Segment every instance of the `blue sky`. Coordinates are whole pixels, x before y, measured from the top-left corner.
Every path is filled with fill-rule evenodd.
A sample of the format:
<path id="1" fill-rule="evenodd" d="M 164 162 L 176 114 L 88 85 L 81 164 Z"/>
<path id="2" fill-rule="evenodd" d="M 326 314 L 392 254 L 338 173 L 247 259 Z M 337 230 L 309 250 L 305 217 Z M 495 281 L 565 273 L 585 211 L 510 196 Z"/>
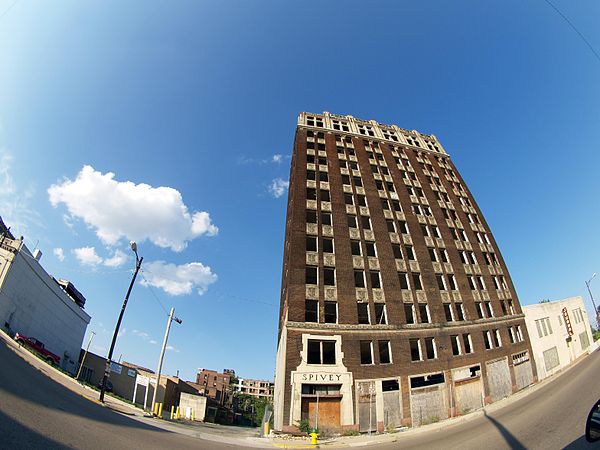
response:
<path id="1" fill-rule="evenodd" d="M 136 237 L 145 268 L 126 311 L 114 357 L 155 368 L 166 323 L 164 308 L 174 307 L 183 324 L 173 326 L 164 371 L 192 380 L 198 367 L 233 368 L 244 377 L 273 378 L 289 163 L 297 114 L 301 111 L 344 113 L 435 134 L 449 152 L 484 213 L 502 251 L 523 304 L 578 295 L 588 299 L 584 281 L 600 268 L 598 221 L 600 118 L 600 62 L 573 29 L 545 1 L 373 2 L 199 2 L 33 2 L 0 0 L 0 213 L 16 233 L 25 235 L 28 246 L 42 249 L 44 266 L 54 276 L 71 279 L 86 296 L 94 351 L 105 355 L 134 263 L 127 242 Z M 600 49 L 599 3 L 552 0 L 596 49 Z"/>

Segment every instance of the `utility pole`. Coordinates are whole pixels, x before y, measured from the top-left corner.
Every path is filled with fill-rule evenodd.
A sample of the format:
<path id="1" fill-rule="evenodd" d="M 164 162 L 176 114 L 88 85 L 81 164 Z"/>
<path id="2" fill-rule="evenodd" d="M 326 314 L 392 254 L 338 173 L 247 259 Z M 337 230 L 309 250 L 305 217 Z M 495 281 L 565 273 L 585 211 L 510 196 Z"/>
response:
<path id="1" fill-rule="evenodd" d="M 101 388 L 99 401 L 103 403 L 107 382 L 110 372 L 111 361 L 119 330 L 127 303 L 135 281 L 143 261 L 143 257 L 139 258 L 137 251 L 137 244 L 132 240 L 129 245 L 136 256 L 136 264 L 134 273 L 125 297 L 120 313 L 115 329 L 106 363 L 105 371 L 101 383 Z"/>
<path id="2" fill-rule="evenodd" d="M 600 323 L 599 314 L 597 309 L 595 303 L 590 286 L 591 281 L 593 280 L 596 275 L 596 273 L 594 273 L 590 279 L 591 280 L 589 280 L 585 282 L 594 308 L 594 316 L 596 320 L 597 330 L 600 329 Z"/>
<path id="3" fill-rule="evenodd" d="M 174 316 L 174 308 L 172 307 L 169 314 L 167 326 L 160 355 L 156 375 L 156 385 L 154 389 L 152 403 L 152 407 L 153 411 L 156 403 L 158 388 L 159 388 L 161 372 L 163 362 L 164 354 L 166 349 L 171 323 L 174 319 L 178 324 L 182 324 L 182 320 Z"/>
<path id="4" fill-rule="evenodd" d="M 75 379 L 78 380 L 84 363 L 91 343 L 93 338 L 96 333 L 93 331 L 92 331 L 85 351 L 78 371 Z"/>

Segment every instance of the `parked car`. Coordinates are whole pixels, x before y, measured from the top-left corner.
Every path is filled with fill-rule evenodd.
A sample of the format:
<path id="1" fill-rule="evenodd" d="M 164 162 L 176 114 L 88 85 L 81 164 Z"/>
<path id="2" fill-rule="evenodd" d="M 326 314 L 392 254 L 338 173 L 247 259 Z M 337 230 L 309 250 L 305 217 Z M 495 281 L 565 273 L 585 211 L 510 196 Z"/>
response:
<path id="1" fill-rule="evenodd" d="M 60 365 L 60 357 L 46 349 L 43 343 L 37 339 L 33 337 L 28 337 L 23 335 L 19 333 L 16 333 L 14 338 L 16 342 L 29 348 L 40 355 L 44 359 L 51 365 Z"/>

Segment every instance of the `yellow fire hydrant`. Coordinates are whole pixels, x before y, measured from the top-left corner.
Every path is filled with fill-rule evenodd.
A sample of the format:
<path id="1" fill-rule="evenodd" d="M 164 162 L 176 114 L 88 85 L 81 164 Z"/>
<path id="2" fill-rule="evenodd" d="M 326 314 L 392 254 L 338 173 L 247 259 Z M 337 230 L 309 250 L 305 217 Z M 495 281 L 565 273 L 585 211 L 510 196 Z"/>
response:
<path id="1" fill-rule="evenodd" d="M 309 436 L 311 437 L 311 445 L 316 445 L 317 443 L 317 439 L 319 435 L 318 433 L 314 432 L 310 433 L 309 432 Z"/>

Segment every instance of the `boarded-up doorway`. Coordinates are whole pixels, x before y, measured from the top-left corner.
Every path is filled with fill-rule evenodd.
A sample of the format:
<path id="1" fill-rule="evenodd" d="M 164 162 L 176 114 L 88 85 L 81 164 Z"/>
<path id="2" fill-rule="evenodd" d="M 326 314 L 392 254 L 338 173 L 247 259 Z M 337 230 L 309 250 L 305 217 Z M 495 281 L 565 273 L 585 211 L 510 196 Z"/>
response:
<path id="1" fill-rule="evenodd" d="M 512 383 L 507 359 L 505 358 L 500 360 L 486 363 L 487 373 L 487 379 L 489 388 L 489 392 L 492 402 L 494 402 L 508 396 L 512 393 Z"/>
<path id="2" fill-rule="evenodd" d="M 357 388 L 358 411 L 359 432 L 377 431 L 376 402 L 376 396 L 375 381 L 370 381 L 368 382 L 359 382 Z"/>
<path id="3" fill-rule="evenodd" d="M 384 407 L 384 426 L 387 431 L 390 428 L 399 428 L 402 424 L 402 410 L 400 390 L 400 386 L 397 379 L 391 380 L 382 380 L 382 391 Z"/>
<path id="4" fill-rule="evenodd" d="M 331 430 L 340 429 L 340 409 L 341 397 L 334 398 L 328 397 L 318 399 L 315 397 L 304 397 L 302 400 L 302 419 L 308 419 L 310 428 L 317 428 L 321 430 L 327 429 Z"/>
<path id="5" fill-rule="evenodd" d="M 516 383 L 517 390 L 520 390 L 532 384 L 533 382 L 533 373 L 528 350 L 520 353 L 512 355 L 513 367 Z"/>

